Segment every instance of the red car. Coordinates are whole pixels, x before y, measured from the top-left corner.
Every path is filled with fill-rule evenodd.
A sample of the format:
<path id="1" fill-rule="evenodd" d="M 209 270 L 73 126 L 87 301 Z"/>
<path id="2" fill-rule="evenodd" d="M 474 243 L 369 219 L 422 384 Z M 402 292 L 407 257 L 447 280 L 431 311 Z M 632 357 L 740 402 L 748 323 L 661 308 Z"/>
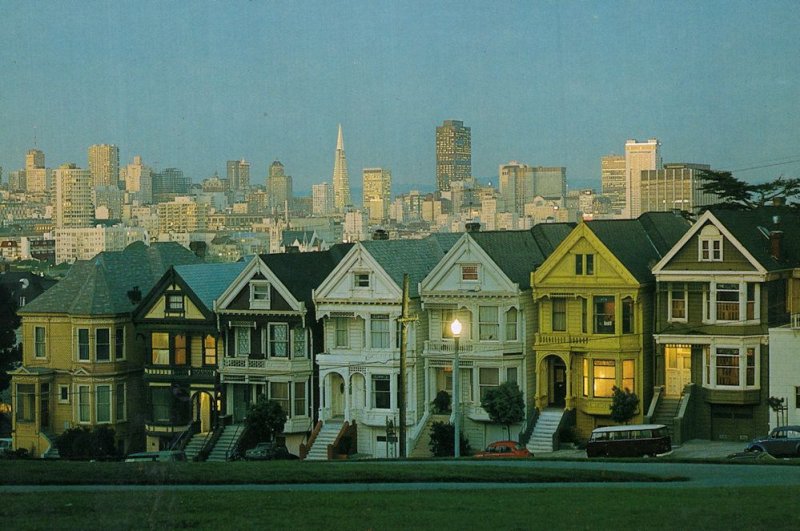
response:
<path id="1" fill-rule="evenodd" d="M 497 441 L 488 445 L 484 451 L 476 453 L 473 457 L 480 458 L 526 458 L 534 456 L 527 450 L 526 447 L 514 441 Z"/>

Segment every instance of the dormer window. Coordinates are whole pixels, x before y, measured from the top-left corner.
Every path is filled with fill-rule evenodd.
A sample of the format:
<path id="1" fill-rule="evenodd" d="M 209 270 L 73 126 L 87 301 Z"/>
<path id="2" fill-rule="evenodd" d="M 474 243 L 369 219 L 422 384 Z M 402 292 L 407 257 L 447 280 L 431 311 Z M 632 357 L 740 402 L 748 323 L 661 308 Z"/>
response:
<path id="1" fill-rule="evenodd" d="M 370 288 L 370 277 L 369 273 L 365 272 L 356 272 L 353 276 L 353 282 L 354 288 Z"/>
<path id="2" fill-rule="evenodd" d="M 168 293 L 165 295 L 166 309 L 166 314 L 171 315 L 175 315 L 182 316 L 184 313 L 184 296 L 180 293 Z"/>
<path id="3" fill-rule="evenodd" d="M 716 226 L 710 224 L 703 227 L 700 232 L 698 248 L 699 253 L 698 260 L 702 262 L 714 262 L 723 260 L 723 251 L 722 249 L 723 237 Z"/>
<path id="4" fill-rule="evenodd" d="M 264 280 L 252 280 L 249 285 L 250 287 L 250 309 L 270 309 L 270 284 Z"/>
<path id="5" fill-rule="evenodd" d="M 462 281 L 478 281 L 479 279 L 478 264 L 461 264 L 461 277 Z"/>

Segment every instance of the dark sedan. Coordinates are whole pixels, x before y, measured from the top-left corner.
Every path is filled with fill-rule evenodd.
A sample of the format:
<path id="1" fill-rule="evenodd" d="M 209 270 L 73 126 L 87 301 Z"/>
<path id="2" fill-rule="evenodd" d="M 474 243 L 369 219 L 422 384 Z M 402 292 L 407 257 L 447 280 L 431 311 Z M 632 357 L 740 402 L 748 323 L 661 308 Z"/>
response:
<path id="1" fill-rule="evenodd" d="M 773 428 L 768 437 L 756 439 L 749 443 L 745 450 L 748 452 L 765 452 L 774 457 L 800 457 L 800 426 L 796 425 L 791 425 Z"/>

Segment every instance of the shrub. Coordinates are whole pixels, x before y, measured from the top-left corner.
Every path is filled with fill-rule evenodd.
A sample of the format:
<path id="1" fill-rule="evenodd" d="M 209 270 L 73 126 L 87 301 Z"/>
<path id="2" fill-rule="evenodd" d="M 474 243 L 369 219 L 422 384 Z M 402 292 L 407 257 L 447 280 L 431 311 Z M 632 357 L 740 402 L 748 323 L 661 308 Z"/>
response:
<path id="1" fill-rule="evenodd" d="M 258 399 L 257 403 L 250 406 L 245 421 L 245 433 L 239 445 L 241 451 L 254 447 L 257 443 L 271 441 L 275 440 L 275 437 L 282 432 L 288 416 L 277 401 L 269 400 L 262 394 Z"/>
<path id="2" fill-rule="evenodd" d="M 86 427 L 78 427 L 67 430 L 56 438 L 55 445 L 63 459 L 81 460 L 93 460 L 114 459 L 119 457 L 116 450 L 114 430 L 105 426 L 100 426 L 91 431 Z"/>
<path id="3" fill-rule="evenodd" d="M 612 402 L 610 406 L 611 418 L 614 422 L 624 423 L 628 422 L 636 413 L 639 403 L 639 399 L 637 395 L 626 388 L 623 390 L 615 386 L 612 389 Z"/>
<path id="4" fill-rule="evenodd" d="M 434 422 L 431 429 L 429 446 L 432 452 L 435 457 L 441 457 L 454 456 L 454 443 L 455 429 L 452 424 L 443 422 Z M 461 455 L 468 455 L 470 448 L 469 443 L 462 432 L 460 435 L 460 445 Z"/>
<path id="5" fill-rule="evenodd" d="M 438 414 L 449 413 L 451 410 L 451 394 L 444 390 L 440 390 L 437 394 L 434 400 L 432 401 L 433 411 Z"/>
<path id="6" fill-rule="evenodd" d="M 489 389 L 482 400 L 481 405 L 489 416 L 492 422 L 505 425 L 507 430 L 508 438 L 511 439 L 510 430 L 511 424 L 521 422 L 524 418 L 525 405 L 522 392 L 515 382 L 506 382 L 497 387 Z"/>

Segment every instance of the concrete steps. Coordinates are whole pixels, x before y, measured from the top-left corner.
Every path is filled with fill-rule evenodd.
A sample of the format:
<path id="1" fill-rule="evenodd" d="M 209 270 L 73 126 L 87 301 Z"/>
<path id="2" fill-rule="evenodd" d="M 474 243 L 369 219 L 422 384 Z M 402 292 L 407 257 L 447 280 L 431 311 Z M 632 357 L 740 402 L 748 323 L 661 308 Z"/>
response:
<path id="1" fill-rule="evenodd" d="M 417 441 L 415 446 L 408 455 L 409 458 L 421 458 L 432 457 L 432 453 L 429 445 L 432 426 L 435 422 L 449 422 L 449 415 L 430 415 L 426 424 L 423 428 Z"/>
<path id="2" fill-rule="evenodd" d="M 668 429 L 671 436 L 673 433 L 673 424 L 675 416 L 677 415 L 680 407 L 681 399 L 679 398 L 664 398 L 662 397 L 657 404 L 655 412 L 651 419 L 652 424 L 664 424 Z"/>
<path id="3" fill-rule="evenodd" d="M 241 436 L 244 430 L 244 424 L 230 424 L 232 425 L 227 425 L 209 454 L 207 461 L 212 462 L 222 462 L 227 461 L 231 458 L 227 453 L 228 449 L 234 446 Z"/>
<path id="4" fill-rule="evenodd" d="M 194 461 L 202 449 L 207 439 L 212 434 L 209 432 L 201 432 L 193 435 L 184 448 L 184 452 L 188 461 Z"/>
<path id="5" fill-rule="evenodd" d="M 531 437 L 526 447 L 532 454 L 537 455 L 544 453 L 550 453 L 554 451 L 553 442 L 553 437 L 557 430 L 564 413 L 564 409 L 549 408 L 542 410 L 537 420 Z"/>
<path id="6" fill-rule="evenodd" d="M 324 422 L 323 426 L 316 438 L 305 459 L 313 461 L 316 460 L 328 460 L 328 455 L 327 451 L 328 445 L 333 444 L 343 425 L 343 420 L 339 419 L 332 419 Z"/>

